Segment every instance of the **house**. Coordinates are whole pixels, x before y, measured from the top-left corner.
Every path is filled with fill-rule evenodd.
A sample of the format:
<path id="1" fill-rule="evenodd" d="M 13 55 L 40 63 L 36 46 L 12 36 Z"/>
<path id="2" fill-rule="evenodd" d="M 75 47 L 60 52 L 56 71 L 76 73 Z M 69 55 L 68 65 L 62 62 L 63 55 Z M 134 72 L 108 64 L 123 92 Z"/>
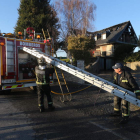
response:
<path id="1" fill-rule="evenodd" d="M 130 22 L 131 21 L 127 21 L 120 24 L 115 25 L 99 31 L 93 32 L 87 32 L 88 35 L 93 37 L 94 38 L 96 43 L 96 47 L 94 51 L 93 49 L 94 55 L 93 53 L 94 57 L 99 56 L 103 56 L 103 57 L 107 56 L 109 57 L 113 57 L 113 53 L 115 48 L 119 45 L 126 44 L 131 45 L 135 47 L 137 46 L 137 43 L 138 39 L 132 26 Z"/>
<path id="2" fill-rule="evenodd" d="M 87 32 L 87 35 L 93 37 L 96 43 L 96 46 L 94 50 L 92 50 L 93 54 L 93 57 L 100 57 L 99 66 L 100 66 L 100 70 L 107 70 L 112 69 L 112 65 L 114 65 L 115 61 L 113 59 L 113 54 L 116 47 L 120 45 L 132 45 L 133 47 L 137 47 L 138 38 L 137 37 L 133 28 L 130 22 L 131 21 L 127 21 L 104 29 L 99 31 L 93 32 Z"/>

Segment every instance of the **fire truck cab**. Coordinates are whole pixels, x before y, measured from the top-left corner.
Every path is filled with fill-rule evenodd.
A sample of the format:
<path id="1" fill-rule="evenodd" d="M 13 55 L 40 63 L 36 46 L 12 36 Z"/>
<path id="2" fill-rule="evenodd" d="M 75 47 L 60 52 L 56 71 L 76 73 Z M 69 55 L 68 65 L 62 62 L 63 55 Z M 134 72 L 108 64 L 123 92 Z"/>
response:
<path id="1" fill-rule="evenodd" d="M 42 41 L 38 39 L 30 40 L 20 39 L 8 37 L 0 36 L 0 67 L 1 65 L 0 72 L 0 91 L 5 90 L 9 90 L 17 88 L 30 87 L 34 87 L 36 86 L 35 79 L 36 81 L 35 68 L 36 64 L 37 66 L 37 61 L 36 57 L 32 56 L 29 54 L 23 51 L 23 47 L 35 48 L 36 49 L 40 50 L 45 53 L 50 54 L 51 50 L 51 45 L 47 45 L 47 43 L 44 43 L 42 39 Z"/>

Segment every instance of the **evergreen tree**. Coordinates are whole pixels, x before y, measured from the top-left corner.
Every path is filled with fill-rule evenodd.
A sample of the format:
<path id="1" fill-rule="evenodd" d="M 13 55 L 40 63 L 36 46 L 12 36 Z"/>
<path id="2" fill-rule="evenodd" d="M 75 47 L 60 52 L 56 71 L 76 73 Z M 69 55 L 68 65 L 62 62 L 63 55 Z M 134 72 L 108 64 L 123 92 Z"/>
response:
<path id="1" fill-rule="evenodd" d="M 115 48 L 114 53 L 114 58 L 115 60 L 124 61 L 130 56 L 131 56 L 131 55 L 133 52 L 135 48 L 135 46 L 122 44 L 123 45 L 119 45 Z"/>
<path id="2" fill-rule="evenodd" d="M 52 38 L 53 37 L 55 41 L 58 35 L 59 35 L 58 28 L 59 28 L 58 23 L 58 19 L 56 17 L 56 13 L 54 9 L 50 6 L 50 0 L 21 0 L 20 3 L 20 8 L 18 10 L 19 15 L 18 20 L 15 29 L 16 34 L 19 31 L 23 33 L 25 28 L 26 30 L 29 27 L 33 27 L 36 33 L 42 33 L 42 29 L 43 27 L 46 36 L 48 37 L 48 35 L 47 28 L 49 32 Z"/>

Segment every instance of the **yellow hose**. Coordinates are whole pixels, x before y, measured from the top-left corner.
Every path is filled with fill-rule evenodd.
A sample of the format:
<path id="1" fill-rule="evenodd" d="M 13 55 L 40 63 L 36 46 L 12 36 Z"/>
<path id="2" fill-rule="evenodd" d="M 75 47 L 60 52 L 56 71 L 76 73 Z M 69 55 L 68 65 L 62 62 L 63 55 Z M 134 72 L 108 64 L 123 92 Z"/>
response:
<path id="1" fill-rule="evenodd" d="M 60 93 L 57 93 L 53 91 L 50 91 L 54 94 L 61 95 L 65 95 L 72 94 L 82 91 L 92 86 L 91 84 L 90 86 L 89 86 L 85 88 L 74 92 L 68 93 L 62 93 L 64 94 Z"/>

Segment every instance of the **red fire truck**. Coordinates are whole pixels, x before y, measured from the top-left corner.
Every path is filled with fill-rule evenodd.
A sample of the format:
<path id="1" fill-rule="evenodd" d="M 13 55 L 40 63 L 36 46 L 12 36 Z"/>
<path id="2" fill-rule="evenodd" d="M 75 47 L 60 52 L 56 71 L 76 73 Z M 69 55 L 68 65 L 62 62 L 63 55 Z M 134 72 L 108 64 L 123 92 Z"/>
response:
<path id="1" fill-rule="evenodd" d="M 30 55 L 23 51 L 23 48 L 24 46 L 37 49 L 42 51 L 50 55 L 51 45 L 48 45 L 42 41 L 44 41 L 43 38 L 41 42 L 40 40 L 34 38 L 34 41 L 23 39 L 19 39 L 8 37 L 0 36 L 0 67 L 1 65 L 0 72 L 0 91 L 5 90 L 9 90 L 17 88 L 30 87 L 35 87 L 36 85 L 35 80 L 35 74 L 34 72 L 36 64 L 37 66 L 37 61 L 36 57 Z"/>

